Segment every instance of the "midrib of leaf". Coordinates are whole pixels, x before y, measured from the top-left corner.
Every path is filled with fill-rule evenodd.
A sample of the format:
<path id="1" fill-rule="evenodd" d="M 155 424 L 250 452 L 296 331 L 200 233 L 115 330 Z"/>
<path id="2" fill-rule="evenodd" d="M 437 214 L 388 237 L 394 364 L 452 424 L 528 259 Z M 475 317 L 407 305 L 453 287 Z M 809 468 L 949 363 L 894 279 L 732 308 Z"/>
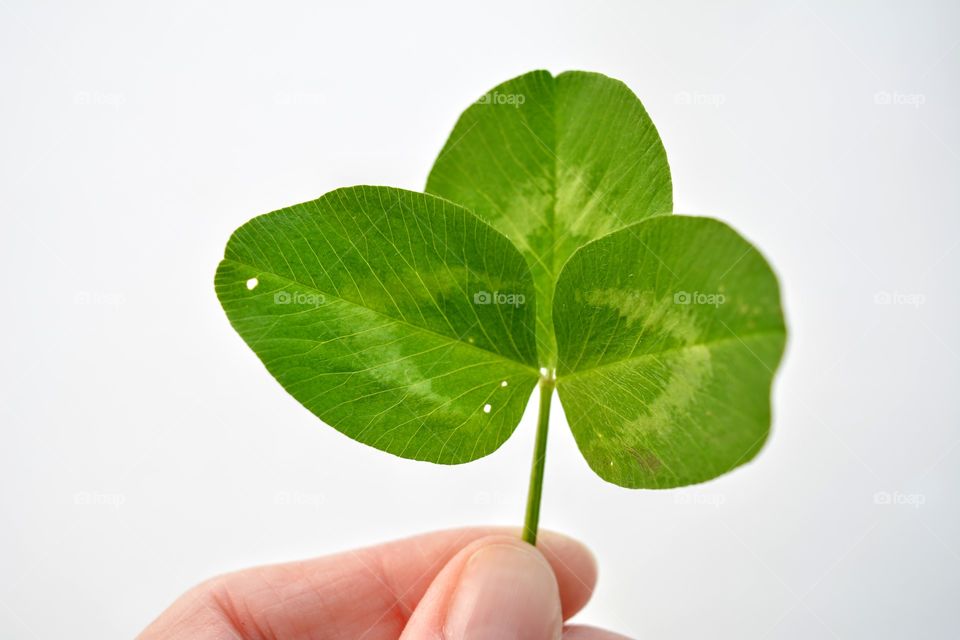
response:
<path id="1" fill-rule="evenodd" d="M 539 375 L 539 371 L 528 364 L 488 349 L 413 323 L 404 318 L 399 318 L 367 306 L 328 292 L 321 289 L 314 284 L 309 284 L 283 276 L 263 267 L 232 258 L 224 258 L 223 261 L 249 268 L 262 273 L 268 273 L 279 280 L 305 288 L 327 297 L 334 298 L 351 306 L 361 308 L 386 319 L 408 326 L 417 331 L 439 337 L 462 346 L 494 356 L 499 359 L 512 364 L 518 365 L 535 375 Z"/>
<path id="2" fill-rule="evenodd" d="M 578 370 L 558 376 L 558 383 L 588 374 L 592 374 L 605 369 L 621 366 L 627 363 L 652 359 L 701 347 L 713 347 L 733 342 L 743 342 L 769 336 L 786 336 L 785 330 L 767 330 L 749 333 L 745 335 L 737 335 L 680 346 L 655 352 L 650 352 L 630 356 L 613 361 Z"/>
<path id="3" fill-rule="evenodd" d="M 549 336 L 548 341 L 550 351 L 548 358 L 549 362 L 542 363 L 552 371 L 555 371 L 558 358 L 558 348 L 555 330 L 553 324 L 553 304 L 559 272 L 556 262 L 556 213 L 558 197 L 559 167 L 559 126 L 557 95 L 559 84 L 557 79 L 553 77 L 553 106 L 551 113 L 553 128 L 553 143 L 554 147 L 551 151 L 553 158 L 553 175 L 550 208 L 548 212 L 548 226 L 550 238 L 548 263 L 552 277 L 549 284 L 550 290 L 549 300 L 544 300 L 543 304 L 548 306 L 550 310 L 550 326 L 545 328 Z M 538 319 L 541 314 L 537 314 Z"/>

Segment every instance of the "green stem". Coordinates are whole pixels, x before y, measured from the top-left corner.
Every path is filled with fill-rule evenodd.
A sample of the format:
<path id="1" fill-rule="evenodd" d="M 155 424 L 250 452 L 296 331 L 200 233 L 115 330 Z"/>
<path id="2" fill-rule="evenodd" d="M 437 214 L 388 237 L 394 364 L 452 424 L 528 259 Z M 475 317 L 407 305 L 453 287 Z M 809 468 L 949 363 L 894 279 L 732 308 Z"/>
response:
<path id="1" fill-rule="evenodd" d="M 551 376 L 545 374 L 539 381 L 540 392 L 538 418 L 535 446 L 531 471 L 525 519 L 522 538 L 532 545 L 536 544 L 546 451 L 550 407 L 556 380 Z"/>

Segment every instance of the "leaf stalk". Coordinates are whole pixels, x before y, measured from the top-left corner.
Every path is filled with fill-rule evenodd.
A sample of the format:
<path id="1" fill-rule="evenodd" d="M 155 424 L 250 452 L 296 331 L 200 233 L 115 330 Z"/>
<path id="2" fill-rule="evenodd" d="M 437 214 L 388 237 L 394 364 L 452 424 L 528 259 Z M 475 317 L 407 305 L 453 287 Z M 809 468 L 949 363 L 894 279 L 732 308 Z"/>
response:
<path id="1" fill-rule="evenodd" d="M 536 436 L 528 493 L 525 520 L 523 530 L 522 539 L 532 545 L 536 545 L 545 462 L 550 407 L 556 382 L 552 373 L 545 372 L 541 377 L 539 383 L 540 392 Z"/>

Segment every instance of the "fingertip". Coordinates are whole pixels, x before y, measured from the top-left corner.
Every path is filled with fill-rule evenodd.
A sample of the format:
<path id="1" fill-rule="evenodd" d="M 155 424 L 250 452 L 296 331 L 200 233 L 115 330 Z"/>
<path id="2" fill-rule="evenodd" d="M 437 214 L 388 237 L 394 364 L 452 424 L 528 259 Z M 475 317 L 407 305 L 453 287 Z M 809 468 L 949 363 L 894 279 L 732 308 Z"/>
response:
<path id="1" fill-rule="evenodd" d="M 530 637 L 559 637 L 562 626 L 562 603 L 555 565 L 551 563 L 540 550 L 528 544 L 515 535 L 495 533 L 474 540 L 462 548 L 440 571 L 410 617 L 402 636 L 406 639 L 442 637 L 453 638 L 478 637 L 515 637 L 517 629 L 528 629 Z"/>
<path id="2" fill-rule="evenodd" d="M 550 563 L 554 570 L 560 589 L 564 619 L 568 619 L 583 608 L 590 599 L 598 579 L 598 567 L 595 555 L 585 544 L 571 537 L 556 532 L 543 530 L 538 535 L 537 547 Z"/>
<path id="3" fill-rule="evenodd" d="M 539 551 L 532 546 L 513 539 L 503 540 L 485 540 L 466 560 L 447 604 L 445 617 L 442 624 L 443 638 L 512 638 L 516 637 L 545 638 L 559 638 L 562 626 L 562 609 L 558 586 L 553 568 Z"/>

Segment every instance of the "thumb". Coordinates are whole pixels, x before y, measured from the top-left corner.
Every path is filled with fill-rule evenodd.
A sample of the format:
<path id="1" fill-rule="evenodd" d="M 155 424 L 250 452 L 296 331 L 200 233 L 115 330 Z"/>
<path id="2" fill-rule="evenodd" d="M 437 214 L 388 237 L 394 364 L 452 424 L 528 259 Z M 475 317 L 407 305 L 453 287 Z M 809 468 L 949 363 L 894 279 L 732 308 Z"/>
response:
<path id="1" fill-rule="evenodd" d="M 491 536 L 476 541 L 466 547 L 450 560 L 431 585 L 411 617 L 402 636 L 403 640 L 443 639 L 448 640 L 555 640 L 561 638 L 563 617 L 558 584 L 551 565 L 536 548 L 515 538 L 504 536 Z"/>

